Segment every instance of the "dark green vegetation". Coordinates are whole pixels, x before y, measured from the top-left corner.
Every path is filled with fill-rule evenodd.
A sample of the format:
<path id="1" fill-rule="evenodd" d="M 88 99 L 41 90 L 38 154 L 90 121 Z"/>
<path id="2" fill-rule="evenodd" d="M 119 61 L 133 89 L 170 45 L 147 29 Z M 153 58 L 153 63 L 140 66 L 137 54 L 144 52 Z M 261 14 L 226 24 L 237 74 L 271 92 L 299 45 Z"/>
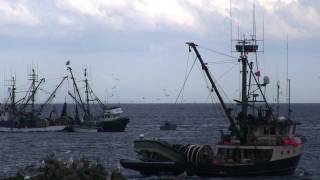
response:
<path id="1" fill-rule="evenodd" d="M 81 158 L 77 160 L 62 161 L 53 156 L 49 157 L 42 161 L 39 167 L 32 166 L 28 166 L 19 172 L 18 172 L 16 176 L 8 178 L 8 180 L 22 180 L 26 179 L 39 180 L 107 180 L 105 179 L 112 180 L 122 180 L 126 179 L 122 174 L 115 170 L 107 170 L 100 164 L 96 162 L 92 162 L 85 158 Z"/>

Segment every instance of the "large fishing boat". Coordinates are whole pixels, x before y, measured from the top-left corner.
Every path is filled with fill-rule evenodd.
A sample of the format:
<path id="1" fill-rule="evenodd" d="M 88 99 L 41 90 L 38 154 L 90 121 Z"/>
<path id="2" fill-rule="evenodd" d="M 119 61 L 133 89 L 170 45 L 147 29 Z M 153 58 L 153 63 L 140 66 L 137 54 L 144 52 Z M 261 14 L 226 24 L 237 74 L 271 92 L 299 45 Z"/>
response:
<path id="1" fill-rule="evenodd" d="M 216 144 L 198 145 L 170 144 L 170 143 L 157 140 L 149 140 L 141 139 L 134 142 L 134 149 L 138 156 L 138 160 L 121 160 L 120 162 L 123 167 L 138 171 L 143 174 L 148 175 L 154 174 L 159 175 L 166 173 L 179 174 L 185 171 L 188 175 L 209 176 L 251 176 L 274 175 L 288 175 L 294 173 L 300 159 L 303 153 L 303 142 L 301 137 L 296 134 L 296 127 L 299 123 L 295 122 L 291 117 L 291 110 L 289 107 L 288 116 L 280 116 L 278 111 L 275 113 L 266 98 L 264 89 L 269 83 L 269 77 L 264 77 L 262 83 L 260 80 L 260 70 L 254 71 L 254 62 L 249 59 L 249 54 L 255 54 L 258 50 L 257 41 L 253 35 L 251 39 L 244 37 L 238 40 L 235 49 L 240 55 L 238 60 L 242 68 L 241 71 L 242 83 L 241 100 L 235 100 L 239 107 L 240 111 L 235 113 L 224 100 L 209 70 L 208 64 L 204 61 L 198 50 L 198 45 L 188 41 L 189 52 L 194 52 L 211 86 L 209 89 L 217 96 L 225 116 L 229 123 L 228 132 L 221 133 L 220 139 Z"/>
<path id="2" fill-rule="evenodd" d="M 17 94 L 16 81 L 15 77 L 12 78 L 9 90 L 9 96 L 8 101 L 1 105 L 0 118 L 0 132 L 35 132 L 56 131 L 60 131 L 64 129 L 70 122 L 65 119 L 54 119 L 50 117 L 48 118 L 44 117 L 43 114 L 48 105 L 55 97 L 56 92 L 60 88 L 62 84 L 67 78 L 67 76 L 63 78 L 56 88 L 52 91 L 46 101 L 37 108 L 35 103 L 36 95 L 41 85 L 45 82 L 45 78 L 41 78 L 39 82 L 38 76 L 33 68 L 29 78 L 31 84 L 27 92 L 22 98 L 17 100 Z"/>
<path id="3" fill-rule="evenodd" d="M 87 76 L 87 69 L 84 69 L 84 79 L 83 81 L 85 85 L 85 102 L 81 95 L 80 90 L 77 84 L 71 67 L 70 66 L 70 62 L 67 62 L 67 68 L 70 74 L 73 83 L 73 87 L 74 91 L 72 92 L 67 92 L 70 96 L 75 102 L 76 106 L 75 111 L 75 119 L 77 119 L 77 123 L 66 128 L 67 131 L 76 132 L 123 132 L 129 122 L 129 118 L 122 116 L 123 111 L 121 107 L 112 107 L 107 105 L 100 100 L 96 95 L 90 85 Z M 96 102 L 98 104 L 93 105 L 92 102 Z M 98 107 L 99 110 L 93 108 Z"/>

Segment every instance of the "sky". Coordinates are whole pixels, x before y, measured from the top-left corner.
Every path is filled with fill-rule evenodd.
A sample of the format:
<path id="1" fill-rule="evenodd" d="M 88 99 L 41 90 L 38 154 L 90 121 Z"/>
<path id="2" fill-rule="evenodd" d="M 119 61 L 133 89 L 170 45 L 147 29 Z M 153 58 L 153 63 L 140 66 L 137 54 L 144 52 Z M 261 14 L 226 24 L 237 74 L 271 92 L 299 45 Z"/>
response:
<path id="1" fill-rule="evenodd" d="M 210 52 L 207 48 L 237 57 L 237 53 L 231 52 L 231 38 L 236 39 L 240 36 L 253 34 L 253 8 L 255 4 L 255 19 L 257 39 L 265 40 L 259 45 L 262 52 L 258 53 L 259 66 L 262 76 L 269 76 L 271 81 L 266 90 L 269 101 L 275 102 L 277 80 L 281 85 L 281 102 L 286 102 L 286 47 L 288 41 L 289 77 L 291 81 L 292 101 L 298 103 L 320 103 L 320 79 L 320 46 L 316 44 L 320 39 L 320 2 L 315 0 L 231 0 L 232 17 L 230 15 L 230 0 L 92 0 L 0 0 L 0 60 L 1 66 L 0 81 L 0 99 L 4 102 L 8 94 L 8 81 L 12 75 L 17 78 L 18 96 L 22 97 L 25 89 L 29 86 L 28 75 L 32 68 L 36 69 L 40 77 L 45 77 L 46 81 L 39 92 L 37 99 L 38 103 L 42 103 L 63 77 L 68 74 L 65 63 L 70 61 L 81 90 L 83 92 L 83 69 L 88 68 L 90 84 L 102 101 L 128 103 L 174 103 L 194 59 L 194 53 L 189 53 L 185 42 L 194 42 L 199 45 L 199 49 L 211 72 L 224 93 L 227 103 L 239 97 L 239 66 L 236 59 Z M 207 85 L 197 64 L 191 72 L 179 102 L 190 103 L 200 103 L 209 102 Z M 72 89 L 70 81 L 62 86 L 54 102 L 72 101 L 65 94 Z"/>

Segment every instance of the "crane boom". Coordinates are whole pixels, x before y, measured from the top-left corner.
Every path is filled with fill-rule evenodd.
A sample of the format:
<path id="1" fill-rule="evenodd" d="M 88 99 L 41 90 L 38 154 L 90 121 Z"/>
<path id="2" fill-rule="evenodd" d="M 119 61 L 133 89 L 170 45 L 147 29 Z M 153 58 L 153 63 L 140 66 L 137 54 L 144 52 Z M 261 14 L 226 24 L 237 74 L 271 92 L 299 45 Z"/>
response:
<path id="1" fill-rule="evenodd" d="M 228 119 L 230 123 L 230 130 L 236 134 L 237 135 L 239 135 L 239 131 L 234 122 L 233 118 L 232 118 L 230 113 L 230 109 L 227 108 L 221 95 L 219 92 L 217 87 L 211 76 L 207 66 L 204 62 L 197 48 L 197 46 L 195 43 L 191 42 L 188 42 L 185 44 L 189 45 L 189 48 L 192 48 L 201 64 L 202 70 L 204 70 L 204 71 L 212 86 L 212 87 L 216 94 L 224 111 L 224 112 Z"/>
<path id="2" fill-rule="evenodd" d="M 71 67 L 67 67 L 67 68 L 69 71 L 71 75 L 71 78 L 73 82 L 73 84 L 75 91 L 76 94 L 73 96 L 69 91 L 69 94 L 81 107 L 85 114 L 86 115 L 84 116 L 89 118 L 89 116 L 84 104 L 84 102 L 82 100 L 79 89 L 76 82 L 75 81 L 74 75 L 73 74 L 72 69 Z M 79 100 L 78 101 L 76 96 L 78 96 Z"/>
<path id="3" fill-rule="evenodd" d="M 28 98 L 27 100 L 23 105 L 20 110 L 22 111 L 25 110 L 25 109 L 27 105 L 30 101 L 31 100 L 33 99 L 38 89 L 43 82 L 45 82 L 45 78 L 42 78 L 38 84 L 34 89 L 32 93 Z"/>
<path id="4" fill-rule="evenodd" d="M 68 77 L 69 76 L 65 76 L 54 90 L 47 99 L 41 106 L 38 111 L 38 114 L 41 114 L 46 105 L 47 106 L 55 97 L 55 95 L 57 91 L 63 83 Z"/>

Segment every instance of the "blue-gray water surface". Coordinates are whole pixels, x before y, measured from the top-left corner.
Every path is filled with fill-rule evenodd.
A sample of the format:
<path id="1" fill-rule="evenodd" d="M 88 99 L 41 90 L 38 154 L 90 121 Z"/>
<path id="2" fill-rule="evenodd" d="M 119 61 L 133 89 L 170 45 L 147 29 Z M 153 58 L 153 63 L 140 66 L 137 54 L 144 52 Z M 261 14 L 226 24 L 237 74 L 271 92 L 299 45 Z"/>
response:
<path id="1" fill-rule="evenodd" d="M 133 148 L 132 141 L 138 138 L 141 133 L 147 138 L 156 138 L 179 143 L 208 144 L 213 145 L 219 136 L 221 128 L 226 127 L 227 123 L 221 112 L 221 110 L 217 105 L 203 104 L 181 104 L 177 105 L 169 104 L 124 104 L 122 106 L 126 116 L 130 117 L 130 121 L 125 132 L 121 133 L 64 133 L 60 132 L 46 133 L 0 133 L 0 173 L 2 177 L 7 174 L 13 174 L 20 169 L 31 164 L 39 164 L 40 160 L 50 153 L 54 153 L 59 157 L 67 159 L 71 157 L 75 159 L 84 156 L 100 162 L 106 167 L 119 167 L 119 159 L 125 158 L 134 159 L 135 155 Z M 318 120 L 320 119 L 320 104 L 294 104 L 292 117 L 302 124 L 297 128 L 297 133 L 306 137 L 308 141 L 306 142 L 304 155 L 294 175 L 282 177 L 260 177 L 256 179 L 320 179 L 320 140 L 319 135 L 320 125 Z M 176 131 L 160 131 L 159 127 L 166 119 L 179 125 Z M 139 179 L 140 175 L 133 171 L 122 169 L 123 173 L 129 178 Z M 285 106 L 281 106 L 282 111 L 285 111 Z"/>

